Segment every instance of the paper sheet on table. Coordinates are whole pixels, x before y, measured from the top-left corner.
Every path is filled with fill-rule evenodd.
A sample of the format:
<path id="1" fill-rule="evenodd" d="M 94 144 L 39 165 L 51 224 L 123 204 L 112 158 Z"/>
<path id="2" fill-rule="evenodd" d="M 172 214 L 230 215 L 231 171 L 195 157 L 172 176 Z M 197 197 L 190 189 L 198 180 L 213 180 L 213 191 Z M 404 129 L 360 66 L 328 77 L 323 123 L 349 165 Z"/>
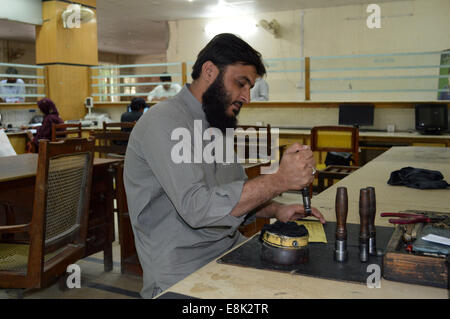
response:
<path id="1" fill-rule="evenodd" d="M 327 241 L 325 233 L 323 226 L 320 222 L 316 221 L 308 220 L 296 220 L 295 222 L 300 225 L 304 225 L 307 229 L 309 233 L 309 237 L 308 241 L 311 242 L 316 242 L 327 243 Z"/>
<path id="2" fill-rule="evenodd" d="M 17 155 L 16 152 L 11 144 L 7 135 L 4 131 L 4 129 L 0 129 L 0 156 L 12 156 Z"/>
<path id="3" fill-rule="evenodd" d="M 421 238 L 424 239 L 422 240 L 428 241 L 445 245 L 450 246 L 450 239 L 445 237 L 440 236 L 432 234 L 429 234 Z"/>

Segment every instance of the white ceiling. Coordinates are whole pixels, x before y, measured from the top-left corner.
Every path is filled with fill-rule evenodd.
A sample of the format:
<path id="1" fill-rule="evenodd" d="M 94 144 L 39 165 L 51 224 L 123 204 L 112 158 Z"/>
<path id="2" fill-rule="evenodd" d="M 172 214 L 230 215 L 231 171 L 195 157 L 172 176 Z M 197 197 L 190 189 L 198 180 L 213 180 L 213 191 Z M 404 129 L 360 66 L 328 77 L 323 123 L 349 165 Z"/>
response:
<path id="1" fill-rule="evenodd" d="M 98 47 L 100 51 L 128 54 L 152 54 L 165 53 L 168 43 L 169 33 L 167 21 L 173 20 L 228 16 L 313 8 L 373 3 L 373 0 L 225 0 L 125 0 L 97 0 Z M 32 25 L 4 20 L 0 20 L 0 39 L 6 39 L 26 41 L 35 41 L 35 29 Z M 377 0 L 376 3 L 389 2 L 393 0 Z"/>

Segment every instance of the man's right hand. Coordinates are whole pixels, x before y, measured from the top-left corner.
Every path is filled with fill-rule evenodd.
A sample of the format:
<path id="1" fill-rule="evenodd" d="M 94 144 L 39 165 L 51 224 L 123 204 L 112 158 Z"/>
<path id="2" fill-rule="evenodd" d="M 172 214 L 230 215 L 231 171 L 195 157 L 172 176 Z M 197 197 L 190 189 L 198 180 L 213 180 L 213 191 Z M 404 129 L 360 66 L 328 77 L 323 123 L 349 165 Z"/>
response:
<path id="1" fill-rule="evenodd" d="M 313 170 L 315 167 L 315 160 L 312 152 L 309 146 L 305 145 L 300 145 L 299 143 L 295 143 L 288 148 L 287 148 L 283 154 L 278 171 L 275 173 L 281 184 L 283 191 L 292 190 L 300 190 L 312 183 L 314 179 Z"/>
<path id="2" fill-rule="evenodd" d="M 233 216 L 238 217 L 246 214 L 253 209 L 265 203 L 284 192 L 290 190 L 300 190 L 307 186 L 313 181 L 314 177 L 312 168 L 316 166 L 313 154 L 309 147 L 295 143 L 285 150 L 281 162 L 276 173 L 263 175 L 257 177 L 246 181 L 244 185 L 240 200 L 230 213 Z M 273 211 L 263 213 L 271 217 L 275 216 Z"/>

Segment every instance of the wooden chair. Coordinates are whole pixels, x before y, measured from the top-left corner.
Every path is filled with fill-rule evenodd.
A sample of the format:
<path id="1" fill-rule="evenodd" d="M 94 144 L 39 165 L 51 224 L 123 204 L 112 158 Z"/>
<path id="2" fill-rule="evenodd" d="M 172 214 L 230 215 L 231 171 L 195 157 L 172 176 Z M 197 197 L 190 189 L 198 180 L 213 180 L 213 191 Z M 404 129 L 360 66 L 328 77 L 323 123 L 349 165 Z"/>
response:
<path id="1" fill-rule="evenodd" d="M 123 158 L 125 154 L 130 134 L 132 129 L 137 122 L 117 122 L 107 123 L 103 122 L 103 129 L 100 131 L 91 131 L 90 136 L 95 139 L 95 152 L 99 154 L 97 155 L 102 158 Z"/>
<path id="2" fill-rule="evenodd" d="M 316 166 L 318 171 L 316 175 L 319 181 L 318 192 L 322 191 L 333 184 L 335 179 L 341 179 L 348 175 L 359 167 L 359 146 L 358 142 L 359 136 L 359 130 L 357 127 L 341 126 L 316 126 L 311 129 L 311 150 L 315 152 Z M 326 152 L 345 152 L 353 154 L 352 155 L 351 161 L 353 166 L 338 166 L 328 167 L 325 163 Z M 326 178 L 328 180 L 328 184 L 326 187 L 323 182 Z"/>
<path id="3" fill-rule="evenodd" d="M 118 208 L 118 225 L 120 249 L 121 271 L 122 274 L 129 274 L 142 276 L 143 272 L 138 257 L 135 245 L 134 236 L 129 215 L 126 194 L 123 179 L 124 163 L 119 163 L 114 167 L 116 168 L 115 172 L 117 208 Z"/>
<path id="4" fill-rule="evenodd" d="M 51 141 L 53 142 L 66 139 L 69 138 L 81 138 L 82 136 L 82 130 L 81 123 L 72 123 L 54 124 L 53 122 L 52 127 L 52 132 Z"/>
<path id="5" fill-rule="evenodd" d="M 28 233 L 30 239 L 28 243 L 6 242 L 0 242 L 0 288 L 26 288 L 24 292 L 33 289 L 42 288 L 51 284 L 61 275 L 66 274 L 67 266 L 76 262 L 84 256 L 87 231 L 87 226 L 93 164 L 93 142 L 85 139 L 69 139 L 58 142 L 40 141 L 33 206 L 31 221 L 27 224 L 0 226 L 0 234 Z"/>
<path id="6" fill-rule="evenodd" d="M 119 128 L 123 131 L 127 132 L 131 132 L 132 130 L 132 129 L 136 123 L 136 121 L 132 122 L 111 122 L 109 123 L 103 122 L 103 130 L 106 131 L 112 129 Z"/>
<path id="7" fill-rule="evenodd" d="M 273 150 L 272 149 L 272 142 L 271 127 L 269 123 L 265 126 L 239 125 L 236 127 L 234 141 L 235 150 L 239 160 L 245 160 L 246 167 L 245 170 L 249 179 L 256 177 L 260 175 L 261 166 L 269 166 Z M 270 218 L 256 218 L 255 221 L 244 226 L 239 226 L 239 230 L 245 237 L 250 237 L 262 229 L 263 225 L 270 223 Z M 240 128 L 245 132 L 238 133 Z"/>

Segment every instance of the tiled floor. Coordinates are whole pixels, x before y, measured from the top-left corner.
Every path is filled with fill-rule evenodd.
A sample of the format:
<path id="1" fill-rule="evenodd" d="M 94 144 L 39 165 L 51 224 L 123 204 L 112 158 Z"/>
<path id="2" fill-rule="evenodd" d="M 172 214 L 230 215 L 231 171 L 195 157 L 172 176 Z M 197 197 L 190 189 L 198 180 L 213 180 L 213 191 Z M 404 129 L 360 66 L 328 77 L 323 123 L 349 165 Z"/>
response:
<path id="1" fill-rule="evenodd" d="M 24 299 L 132 299 L 141 298 L 139 294 L 142 287 L 142 278 L 137 276 L 127 275 L 120 274 L 120 248 L 118 240 L 117 227 L 116 228 L 116 240 L 113 244 L 113 270 L 110 272 L 104 272 L 103 259 L 103 252 L 92 255 L 81 260 L 77 263 L 81 271 L 81 288 L 74 288 L 63 291 L 59 290 L 58 283 L 44 289 L 29 292 L 24 295 Z M 13 298 L 17 298 L 17 293 L 21 290 L 12 290 L 0 289 L 0 299 Z"/>
<path id="2" fill-rule="evenodd" d="M 142 277 L 127 275 L 120 274 L 120 247 L 117 241 L 113 245 L 113 257 L 114 263 L 112 272 L 104 272 L 103 261 L 103 252 L 97 253 L 77 262 L 81 270 L 81 288 L 68 289 L 65 291 L 60 291 L 57 283 L 47 288 L 41 290 L 29 292 L 24 295 L 24 299 L 131 299 L 140 298 L 139 292 L 142 286 Z M 17 290 L 12 290 L 0 289 L 0 298 L 17 298 Z"/>

